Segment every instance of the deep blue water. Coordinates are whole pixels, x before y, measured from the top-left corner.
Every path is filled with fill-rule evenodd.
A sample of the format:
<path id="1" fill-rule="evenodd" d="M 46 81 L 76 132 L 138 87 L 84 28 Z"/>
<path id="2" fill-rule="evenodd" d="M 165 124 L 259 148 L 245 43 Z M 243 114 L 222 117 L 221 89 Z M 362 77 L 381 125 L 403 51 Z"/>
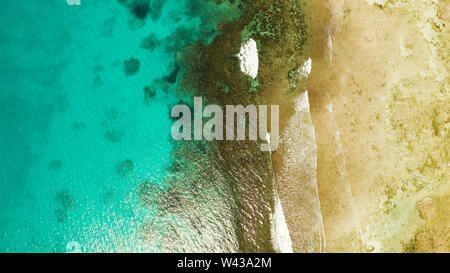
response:
<path id="1" fill-rule="evenodd" d="M 139 232 L 141 225 L 148 220 L 178 223 L 176 216 L 162 217 L 150 207 L 141 205 L 136 189 L 144 180 L 164 188 L 165 178 L 171 175 L 168 170 L 173 142 L 169 138 L 172 121 L 169 117 L 169 107 L 185 97 L 175 88 L 180 77 L 175 60 L 176 51 L 186 45 L 200 41 L 207 44 L 218 34 L 216 26 L 217 22 L 238 17 L 240 12 L 235 6 L 198 0 L 115 1 L 105 0 L 81 0 L 81 6 L 68 6 L 65 0 L 40 1 L 4 0 L 0 11 L 0 207 L 0 252 L 63 252 L 77 250 L 85 252 L 113 252 L 166 251 L 158 236 L 144 242 Z M 149 10 L 139 10 L 140 4 L 149 4 Z M 190 230 L 182 231 L 189 236 Z"/>

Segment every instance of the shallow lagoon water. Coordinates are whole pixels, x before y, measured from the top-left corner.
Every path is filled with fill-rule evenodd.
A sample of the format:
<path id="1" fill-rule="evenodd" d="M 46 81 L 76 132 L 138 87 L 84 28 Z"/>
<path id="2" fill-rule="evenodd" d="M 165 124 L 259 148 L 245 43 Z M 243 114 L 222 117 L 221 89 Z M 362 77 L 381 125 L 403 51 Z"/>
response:
<path id="1" fill-rule="evenodd" d="M 174 144 L 170 139 L 171 120 L 169 116 L 170 106 L 188 98 L 176 91 L 178 69 L 175 63 L 175 52 L 186 44 L 198 42 L 209 43 L 217 33 L 216 22 L 239 16 L 238 8 L 201 1 L 151 1 L 151 11 L 137 12 L 132 6 L 140 1 L 81 1 L 81 6 L 68 6 L 64 0 L 44 3 L 7 0 L 2 2 L 0 21 L 0 59 L 2 63 L 0 77 L 0 123 L 1 127 L 0 140 L 1 161 L 0 170 L 0 252 L 7 252 L 116 252 L 167 251 L 158 240 L 158 236 L 144 242 L 141 234 L 142 224 L 149 221 L 178 223 L 176 216 L 162 216 L 150 206 L 143 206 L 137 193 L 139 185 L 146 181 L 159 188 L 165 188 L 165 179 L 170 176 L 171 152 Z M 185 227 L 184 234 L 191 234 L 190 229 Z"/>

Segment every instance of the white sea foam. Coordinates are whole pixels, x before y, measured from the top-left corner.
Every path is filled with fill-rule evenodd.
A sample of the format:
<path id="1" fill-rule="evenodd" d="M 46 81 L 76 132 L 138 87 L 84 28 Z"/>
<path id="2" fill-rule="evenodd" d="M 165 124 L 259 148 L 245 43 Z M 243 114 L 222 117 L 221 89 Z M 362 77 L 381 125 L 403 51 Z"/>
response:
<path id="1" fill-rule="evenodd" d="M 292 242 L 290 236 L 289 230 L 286 222 L 280 198 L 279 199 L 278 194 L 275 194 L 275 207 L 274 212 L 272 216 L 272 238 L 274 246 L 276 251 L 282 253 L 293 253 Z"/>
<path id="2" fill-rule="evenodd" d="M 240 62 L 240 68 L 242 72 L 251 77 L 254 79 L 257 77 L 258 73 L 259 63 L 259 59 L 257 46 L 256 41 L 250 38 L 247 42 L 242 45 L 241 48 L 240 53 L 236 56 L 239 58 Z"/>

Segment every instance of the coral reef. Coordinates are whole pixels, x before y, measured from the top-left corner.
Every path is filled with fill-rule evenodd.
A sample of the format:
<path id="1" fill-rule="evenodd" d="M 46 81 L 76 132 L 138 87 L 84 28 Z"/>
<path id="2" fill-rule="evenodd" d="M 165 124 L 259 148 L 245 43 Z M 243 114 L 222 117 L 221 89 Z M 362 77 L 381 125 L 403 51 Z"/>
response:
<path id="1" fill-rule="evenodd" d="M 127 77 L 129 77 L 135 75 L 139 72 L 140 64 L 139 60 L 138 60 L 134 58 L 130 58 L 130 59 L 124 61 L 123 63 L 124 71 Z"/>

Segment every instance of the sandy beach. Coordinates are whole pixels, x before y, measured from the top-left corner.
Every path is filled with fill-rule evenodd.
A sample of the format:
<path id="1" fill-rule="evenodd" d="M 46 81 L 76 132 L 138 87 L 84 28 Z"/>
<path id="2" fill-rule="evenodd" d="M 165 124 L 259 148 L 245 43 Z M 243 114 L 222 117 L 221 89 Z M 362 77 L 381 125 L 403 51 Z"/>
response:
<path id="1" fill-rule="evenodd" d="M 317 181 L 326 247 L 323 251 L 334 252 L 448 252 L 450 248 L 449 188 L 448 165 L 449 141 L 449 89 L 448 68 L 449 29 L 448 25 L 449 3 L 444 1 L 417 1 L 405 3 L 398 1 L 361 1 L 351 0 L 335 2 L 323 0 L 311 2 L 312 43 L 311 48 L 312 70 L 307 87 L 317 147 Z M 281 142 L 281 151 L 274 154 L 274 167 L 278 177 L 283 177 L 279 185 L 280 196 L 292 238 L 294 251 L 319 251 L 317 248 L 305 248 L 304 240 L 296 239 L 298 206 L 304 208 L 307 202 L 297 195 L 288 194 L 293 185 L 301 185 L 306 180 L 298 169 L 286 167 L 287 150 L 294 148 L 296 142 Z M 301 137 L 299 126 L 284 126 L 284 135 L 292 134 Z M 287 125 L 286 116 L 292 116 L 292 112 L 285 113 L 282 123 Z M 314 224 L 309 223 L 309 227 L 321 228 Z M 268 101 L 278 101 L 273 95 Z"/>

